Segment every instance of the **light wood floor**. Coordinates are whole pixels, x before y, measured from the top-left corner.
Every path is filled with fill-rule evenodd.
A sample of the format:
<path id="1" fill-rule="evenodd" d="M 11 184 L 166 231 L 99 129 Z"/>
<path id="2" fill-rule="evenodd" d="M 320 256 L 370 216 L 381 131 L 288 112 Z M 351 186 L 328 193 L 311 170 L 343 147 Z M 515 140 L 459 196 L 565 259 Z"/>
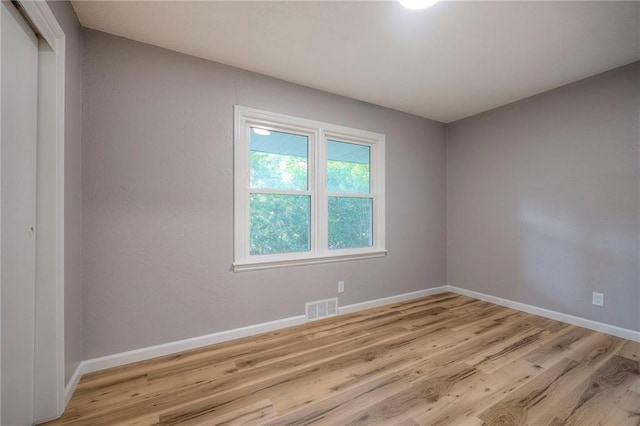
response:
<path id="1" fill-rule="evenodd" d="M 83 377 L 62 418 L 51 425 L 145 425 L 296 424 L 462 425 L 640 425 L 640 344 L 450 293 L 351 314 L 87 375 Z"/>

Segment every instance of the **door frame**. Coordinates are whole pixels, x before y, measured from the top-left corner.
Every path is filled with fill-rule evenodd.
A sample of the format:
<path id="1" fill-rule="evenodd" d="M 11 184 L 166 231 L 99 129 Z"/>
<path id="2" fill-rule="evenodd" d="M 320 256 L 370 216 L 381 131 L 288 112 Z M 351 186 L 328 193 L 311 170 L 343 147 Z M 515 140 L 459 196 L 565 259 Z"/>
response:
<path id="1" fill-rule="evenodd" d="M 67 401 L 65 393 L 64 326 L 64 152 L 65 96 L 65 34 L 46 1 L 42 0 L 18 0 L 17 2 L 34 28 L 48 45 L 45 49 L 39 48 L 38 55 L 39 68 L 38 79 L 38 113 L 36 215 L 36 347 L 34 399 L 34 421 L 38 423 L 57 418 L 63 413 Z"/>

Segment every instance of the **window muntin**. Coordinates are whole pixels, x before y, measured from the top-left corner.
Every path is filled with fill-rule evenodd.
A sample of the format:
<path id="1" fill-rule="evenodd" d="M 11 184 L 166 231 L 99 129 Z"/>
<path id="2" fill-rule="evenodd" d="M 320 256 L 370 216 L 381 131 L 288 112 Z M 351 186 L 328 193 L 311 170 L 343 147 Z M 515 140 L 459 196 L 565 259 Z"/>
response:
<path id="1" fill-rule="evenodd" d="M 235 113 L 234 181 L 234 271 L 293 265 L 386 256 L 384 244 L 384 135 L 236 106 Z"/>

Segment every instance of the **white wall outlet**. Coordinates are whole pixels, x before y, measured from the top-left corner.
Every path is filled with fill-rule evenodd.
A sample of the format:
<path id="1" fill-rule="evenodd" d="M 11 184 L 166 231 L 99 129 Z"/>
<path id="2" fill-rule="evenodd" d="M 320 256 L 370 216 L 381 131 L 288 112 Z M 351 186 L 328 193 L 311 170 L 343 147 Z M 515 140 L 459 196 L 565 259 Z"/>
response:
<path id="1" fill-rule="evenodd" d="M 343 293 L 345 290 L 344 281 L 338 281 L 338 293 Z"/>
<path id="2" fill-rule="evenodd" d="M 600 306 L 604 306 L 604 295 L 603 293 L 593 292 L 592 295 L 592 301 L 593 305 Z"/>

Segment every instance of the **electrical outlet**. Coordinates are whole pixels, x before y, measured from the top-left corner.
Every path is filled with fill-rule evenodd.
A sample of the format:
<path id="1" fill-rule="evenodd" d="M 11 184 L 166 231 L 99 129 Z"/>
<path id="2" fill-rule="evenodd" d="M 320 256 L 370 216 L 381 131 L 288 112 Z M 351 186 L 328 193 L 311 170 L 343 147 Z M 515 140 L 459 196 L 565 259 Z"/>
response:
<path id="1" fill-rule="evenodd" d="M 338 284 L 338 293 L 343 293 L 345 291 L 344 282 L 345 281 L 339 281 Z"/>
<path id="2" fill-rule="evenodd" d="M 603 293 L 593 292 L 592 295 L 592 301 L 593 305 L 600 306 L 604 306 L 604 295 Z"/>

